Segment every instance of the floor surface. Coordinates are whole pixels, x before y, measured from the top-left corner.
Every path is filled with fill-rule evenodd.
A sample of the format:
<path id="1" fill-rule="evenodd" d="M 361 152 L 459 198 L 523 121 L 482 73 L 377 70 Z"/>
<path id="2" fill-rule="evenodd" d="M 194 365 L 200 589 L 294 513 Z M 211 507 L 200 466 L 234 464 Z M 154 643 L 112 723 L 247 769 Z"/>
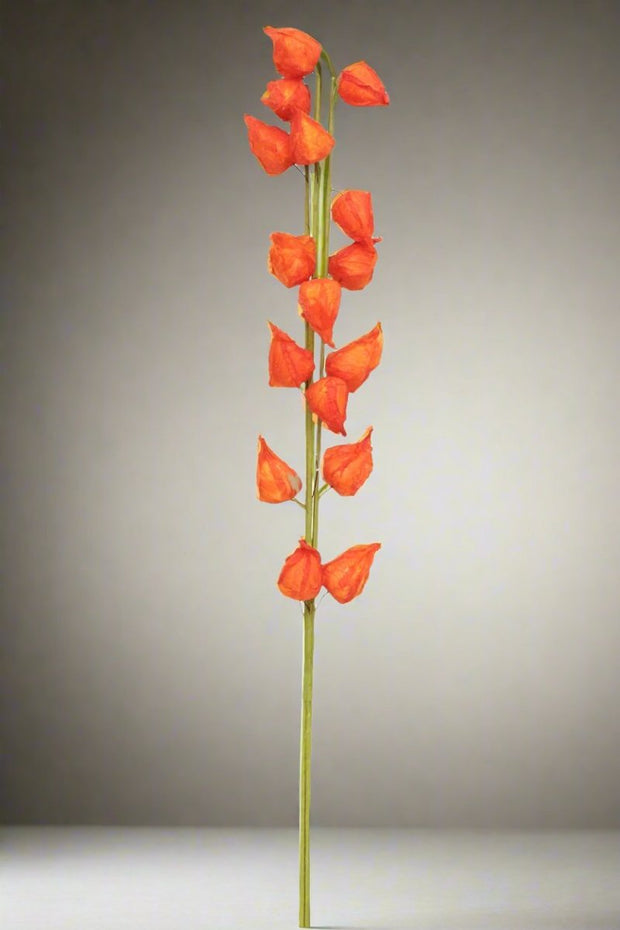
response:
<path id="1" fill-rule="evenodd" d="M 324 930 L 620 930 L 620 834 L 612 832 L 510 833 L 389 830 L 342 830 L 313 828 L 311 855 L 311 926 Z M 44 828 L 6 828 L 0 831 L 0 926 L 5 930 L 291 930 L 297 927 L 297 834 L 295 830 Z"/>

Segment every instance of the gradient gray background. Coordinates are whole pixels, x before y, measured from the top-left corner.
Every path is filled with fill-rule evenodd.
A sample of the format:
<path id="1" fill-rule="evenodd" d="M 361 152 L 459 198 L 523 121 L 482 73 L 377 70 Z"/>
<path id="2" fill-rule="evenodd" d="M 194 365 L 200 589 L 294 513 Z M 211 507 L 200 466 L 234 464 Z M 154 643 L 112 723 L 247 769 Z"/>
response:
<path id="1" fill-rule="evenodd" d="M 274 74 L 263 24 L 304 27 L 323 41 L 338 68 L 364 57 L 381 73 L 393 100 L 390 109 L 338 108 L 333 186 L 372 189 L 381 252 L 374 281 L 364 292 L 345 295 L 336 334 L 340 345 L 383 321 L 384 362 L 349 404 L 348 436 L 374 424 L 375 473 L 355 499 L 323 498 L 320 547 L 325 559 L 356 542 L 383 541 L 363 597 L 343 608 L 326 596 L 316 620 L 312 822 L 334 826 L 620 827 L 620 500 L 618 489 L 620 377 L 620 111 L 620 8 L 617 2 L 416 2 L 349 0 L 309 3 L 86 2 L 22 2 L 4 11 L 7 82 L 4 153 L 7 213 L 2 330 L 2 571 L 2 814 L 5 822 L 248 825 L 296 825 L 301 641 L 300 610 L 274 587 L 281 564 L 303 531 L 296 506 L 268 507 L 254 498 L 256 434 L 302 470 L 303 426 L 299 396 L 266 386 L 267 318 L 299 336 L 294 294 L 264 272 L 270 231 L 301 232 L 302 180 L 296 171 L 268 178 L 248 152 L 243 112 L 270 120 L 258 97 Z"/>

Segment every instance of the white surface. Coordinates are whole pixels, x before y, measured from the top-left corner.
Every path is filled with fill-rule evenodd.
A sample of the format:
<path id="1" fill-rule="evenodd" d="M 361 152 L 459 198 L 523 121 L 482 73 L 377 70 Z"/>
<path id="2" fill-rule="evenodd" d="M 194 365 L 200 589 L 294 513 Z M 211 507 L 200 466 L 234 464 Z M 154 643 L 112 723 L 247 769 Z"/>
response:
<path id="1" fill-rule="evenodd" d="M 314 928 L 388 930 L 616 930 L 620 927 L 620 835 L 612 832 L 546 833 L 487 833 L 375 830 L 312 829 L 312 921 Z M 297 833 L 291 830 L 6 828 L 2 832 L 2 884 L 0 924 L 4 930 L 214 930 L 288 930 L 297 926 Z"/>

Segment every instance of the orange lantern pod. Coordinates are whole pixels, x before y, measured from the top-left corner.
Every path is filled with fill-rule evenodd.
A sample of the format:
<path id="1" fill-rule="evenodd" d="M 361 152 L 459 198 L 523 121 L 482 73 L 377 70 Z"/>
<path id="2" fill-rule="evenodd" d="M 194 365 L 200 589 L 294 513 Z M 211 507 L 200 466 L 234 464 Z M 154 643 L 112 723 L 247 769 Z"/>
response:
<path id="1" fill-rule="evenodd" d="M 383 335 L 380 321 L 372 330 L 352 342 L 329 354 L 326 359 L 325 368 L 327 374 L 344 380 L 350 393 L 354 392 L 367 379 L 369 375 L 378 365 L 381 359 L 383 344 Z"/>
<path id="2" fill-rule="evenodd" d="M 346 410 L 348 395 L 348 389 L 345 381 L 339 377 L 327 376 L 314 382 L 306 388 L 305 395 L 306 401 L 311 410 L 324 424 L 327 428 L 336 433 L 346 435 L 344 424 L 346 417 Z"/>
<path id="3" fill-rule="evenodd" d="M 286 121 L 290 121 L 297 109 L 309 114 L 311 107 L 311 98 L 310 89 L 301 79 L 287 78 L 282 78 L 278 80 L 268 82 L 266 89 L 261 98 L 261 102 L 272 110 L 277 116 Z"/>
<path id="4" fill-rule="evenodd" d="M 283 130 L 278 127 L 271 126 L 251 116 L 246 114 L 244 119 L 248 132 L 249 147 L 267 174 L 274 175 L 281 174 L 294 164 L 291 152 L 291 143 L 290 136 Z"/>
<path id="5" fill-rule="evenodd" d="M 272 245 L 268 254 L 268 270 L 282 283 L 289 288 L 300 284 L 312 276 L 316 261 L 316 245 L 314 239 L 310 236 L 305 235 L 297 236 L 282 232 L 273 232 L 270 237 Z"/>
<path id="6" fill-rule="evenodd" d="M 322 49 L 321 44 L 307 33 L 293 27 L 275 28 L 267 25 L 262 31 L 273 41 L 273 59 L 276 70 L 286 78 L 299 78 L 313 71 L 319 59 Z"/>
<path id="7" fill-rule="evenodd" d="M 354 106 L 377 106 L 389 104 L 389 97 L 384 85 L 376 72 L 364 61 L 359 61 L 346 67 L 338 77 L 337 90 L 341 98 L 347 103 Z"/>
<path id="8" fill-rule="evenodd" d="M 381 547 L 380 543 L 356 545 L 346 550 L 330 562 L 322 565 L 322 583 L 333 597 L 340 603 L 344 604 L 350 601 L 361 593 L 368 579 L 370 570 L 375 554 Z"/>
<path id="9" fill-rule="evenodd" d="M 374 219 L 370 192 L 358 190 L 345 190 L 336 195 L 332 202 L 331 211 L 333 220 L 347 236 L 356 241 L 372 241 L 372 236 L 374 229 Z"/>
<path id="10" fill-rule="evenodd" d="M 278 579 L 277 584 L 282 594 L 293 599 L 304 601 L 313 599 L 319 592 L 322 585 L 321 561 L 319 552 L 311 546 L 302 538 L 297 549 L 286 558 Z"/>
<path id="11" fill-rule="evenodd" d="M 353 496 L 365 482 L 371 473 L 373 466 L 371 436 L 373 427 L 369 427 L 358 442 L 335 446 L 326 450 L 323 457 L 322 470 L 325 481 L 339 494 L 343 496 Z"/>
<path id="12" fill-rule="evenodd" d="M 313 164 L 325 158 L 331 151 L 335 143 L 335 139 L 323 126 L 301 110 L 296 110 L 292 117 L 290 137 L 291 155 L 293 162 L 298 165 L 306 165 Z"/>
<path id="13" fill-rule="evenodd" d="M 314 371 L 315 365 L 312 353 L 308 350 L 300 346 L 286 333 L 272 323 L 268 322 L 271 333 L 271 339 L 268 362 L 269 366 L 269 386 L 276 387 L 300 387 L 302 383 L 308 380 Z"/>
<path id="14" fill-rule="evenodd" d="M 260 501 L 271 503 L 279 503 L 293 499 L 302 488 L 302 482 L 298 474 L 283 460 L 277 456 L 267 444 L 263 437 L 259 435 L 258 442 L 257 467 L 257 495 Z"/>
<path id="15" fill-rule="evenodd" d="M 344 287 L 350 290 L 359 290 L 363 288 L 371 281 L 377 259 L 377 252 L 372 242 L 354 242 L 329 256 L 328 267 L 329 274 Z"/>
<path id="16" fill-rule="evenodd" d="M 301 284 L 298 297 L 300 315 L 311 327 L 329 346 L 333 347 L 333 326 L 338 314 L 341 297 L 341 285 L 335 280 L 328 278 L 314 278 Z"/>

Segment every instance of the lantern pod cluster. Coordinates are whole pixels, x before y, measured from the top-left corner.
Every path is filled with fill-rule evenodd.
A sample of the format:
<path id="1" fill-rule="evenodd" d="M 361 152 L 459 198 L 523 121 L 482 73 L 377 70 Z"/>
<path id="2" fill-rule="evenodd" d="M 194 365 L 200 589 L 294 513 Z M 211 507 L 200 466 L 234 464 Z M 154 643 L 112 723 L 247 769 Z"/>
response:
<path id="1" fill-rule="evenodd" d="M 381 361 L 383 334 L 379 321 L 368 333 L 337 349 L 333 331 L 340 309 L 343 290 L 360 290 L 371 282 L 377 260 L 377 251 L 371 193 L 361 190 L 342 190 L 331 201 L 331 219 L 351 242 L 327 258 L 327 274 L 319 274 L 316 239 L 309 235 L 295 235 L 281 231 L 271 233 L 267 262 L 268 271 L 287 288 L 298 288 L 298 313 L 321 341 L 331 349 L 317 370 L 313 352 L 297 343 L 293 337 L 270 321 L 270 342 L 268 362 L 269 386 L 300 389 L 313 416 L 332 432 L 344 436 L 349 395 L 357 391 Z M 320 42 L 299 29 L 265 27 L 264 32 L 273 42 L 273 61 L 280 78 L 268 82 L 260 101 L 289 127 L 274 126 L 245 114 L 250 149 L 267 175 L 279 175 L 294 165 L 311 166 L 328 158 L 335 144 L 334 136 L 311 114 L 312 94 L 304 79 L 315 70 L 323 52 Z M 325 564 L 316 548 L 305 538 L 285 560 L 277 584 L 283 595 L 302 601 L 311 601 L 324 586 L 338 602 L 347 603 L 362 592 L 380 543 L 353 546 Z M 354 496 L 369 477 L 373 467 L 371 437 L 373 427 L 368 427 L 357 442 L 332 446 L 324 451 L 321 471 L 326 484 L 342 496 Z M 256 474 L 258 499 L 270 504 L 294 500 L 303 487 L 299 474 L 270 448 L 263 436 L 259 436 Z M 390 100 L 381 79 L 367 63 L 359 61 L 343 69 L 335 84 L 338 97 L 352 106 L 386 106 Z"/>

